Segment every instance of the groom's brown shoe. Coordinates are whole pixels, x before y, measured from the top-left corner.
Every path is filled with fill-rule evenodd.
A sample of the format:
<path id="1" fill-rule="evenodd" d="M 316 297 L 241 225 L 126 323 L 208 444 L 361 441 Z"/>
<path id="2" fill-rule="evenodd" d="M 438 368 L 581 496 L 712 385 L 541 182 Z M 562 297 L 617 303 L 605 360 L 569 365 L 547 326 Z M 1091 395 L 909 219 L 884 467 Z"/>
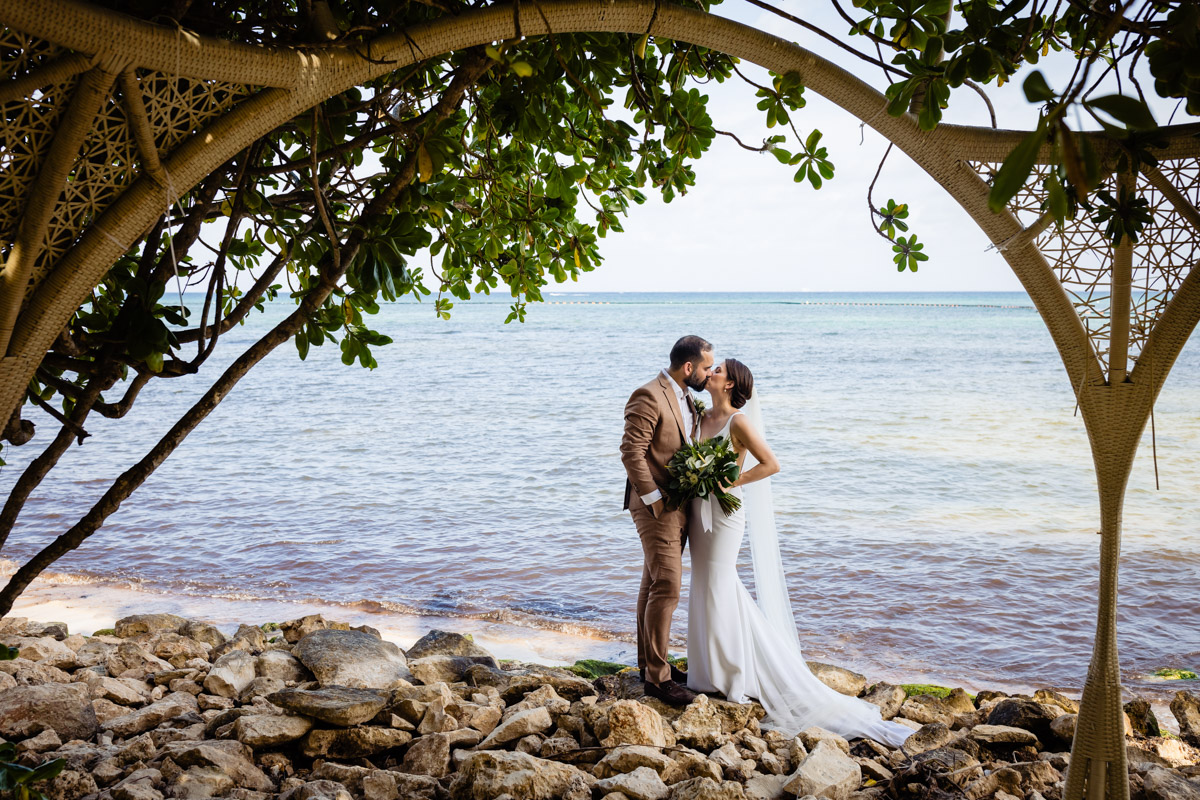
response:
<path id="1" fill-rule="evenodd" d="M 672 664 L 670 667 L 670 680 L 686 686 L 688 680 L 687 673 L 679 669 Z M 641 668 L 639 671 L 639 676 L 643 683 L 646 683 L 645 672 L 645 668 Z"/>
<path id="2" fill-rule="evenodd" d="M 673 706 L 685 706 L 689 704 L 697 697 L 696 693 L 671 679 L 658 684 L 646 682 L 644 690 L 645 694 Z"/>

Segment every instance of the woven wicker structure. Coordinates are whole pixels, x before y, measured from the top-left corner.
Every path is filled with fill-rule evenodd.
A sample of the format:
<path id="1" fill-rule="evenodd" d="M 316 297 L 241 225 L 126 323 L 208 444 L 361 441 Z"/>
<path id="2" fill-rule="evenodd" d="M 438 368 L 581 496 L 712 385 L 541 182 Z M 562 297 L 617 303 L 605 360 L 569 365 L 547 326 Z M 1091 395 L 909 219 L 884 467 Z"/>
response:
<path id="1" fill-rule="evenodd" d="M 1002 214 L 987 210 L 988 177 L 1024 134 L 947 125 L 923 134 L 912 117 L 888 117 L 883 96 L 860 79 L 795 44 L 716 16 L 650 0 L 546 0 L 524 14 L 514 7 L 495 7 L 441 20 L 372 42 L 370 60 L 348 46 L 272 49 L 215 40 L 65 0 L 0 0 L 3 81 L 0 95 L 7 121 L 0 133 L 0 408 L 3 420 L 22 402 L 29 379 L 60 331 L 114 262 L 138 241 L 170 204 L 254 140 L 332 95 L 425 57 L 508 38 L 558 32 L 646 32 L 719 50 L 779 72 L 798 71 L 807 85 L 868 124 L 904 151 L 951 194 L 1003 253 L 1048 326 L 1080 405 L 1093 452 L 1100 494 L 1100 595 L 1095 649 L 1084 692 L 1066 793 L 1067 798 L 1128 798 L 1116 626 L 1117 573 L 1124 492 L 1136 449 L 1158 391 L 1200 316 L 1200 212 L 1200 125 L 1169 127 L 1160 168 L 1140 175 L 1110 175 L 1111 182 L 1142 182 L 1152 198 L 1154 221 L 1139 244 L 1112 249 L 1090 221 L 1080 219 L 1058 232 L 1041 213 L 1036 180 Z M 1097 138 L 1095 147 L 1105 155 L 1107 141 Z"/>

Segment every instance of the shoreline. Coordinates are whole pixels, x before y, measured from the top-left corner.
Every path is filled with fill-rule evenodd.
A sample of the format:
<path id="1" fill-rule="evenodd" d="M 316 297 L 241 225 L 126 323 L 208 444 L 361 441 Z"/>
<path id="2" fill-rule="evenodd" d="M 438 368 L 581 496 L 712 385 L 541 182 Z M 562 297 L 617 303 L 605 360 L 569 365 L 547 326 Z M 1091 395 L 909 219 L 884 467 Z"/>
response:
<path id="1" fill-rule="evenodd" d="M 67 576 L 53 574 L 39 578 L 17 599 L 9 616 L 25 617 L 38 622 L 64 622 L 72 633 L 92 634 L 97 630 L 111 628 L 117 619 L 137 614 L 167 613 L 207 622 L 231 637 L 241 624 L 261 625 L 316 614 L 354 626 L 367 625 L 380 631 L 382 638 L 406 650 L 431 630 L 441 630 L 471 636 L 497 658 L 553 666 L 568 666 L 582 660 L 636 664 L 635 644 L 624 640 L 465 616 L 404 614 L 365 602 L 359 605 L 278 599 L 238 599 L 166 593 L 124 586 L 56 580 Z M 1040 689 L 1051 689 L 1078 701 L 1083 688 L 1046 683 L 1041 685 L 948 674 L 940 671 L 903 672 L 880 665 L 838 662 L 836 666 L 865 674 L 869 682 L 961 688 L 974 695 L 982 691 L 999 691 L 1011 694 L 1031 694 Z M 1167 695 L 1178 689 L 1196 690 L 1195 681 L 1164 681 L 1164 691 L 1151 696 L 1126 690 L 1126 695 L 1147 699 L 1166 729 L 1178 733 Z M 834 663 L 821 654 L 813 654 L 813 662 Z M 686 656 L 683 646 L 672 649 L 672 656 Z"/>

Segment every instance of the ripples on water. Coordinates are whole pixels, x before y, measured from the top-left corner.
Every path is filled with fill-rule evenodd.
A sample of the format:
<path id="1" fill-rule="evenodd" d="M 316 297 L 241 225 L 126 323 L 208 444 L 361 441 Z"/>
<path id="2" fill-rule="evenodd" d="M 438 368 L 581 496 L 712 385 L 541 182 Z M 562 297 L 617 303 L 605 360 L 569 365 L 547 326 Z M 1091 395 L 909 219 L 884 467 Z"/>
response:
<path id="1" fill-rule="evenodd" d="M 639 540 L 621 504 L 624 475 L 617 454 L 624 400 L 657 371 L 676 336 L 696 331 L 752 367 L 763 396 L 769 439 L 784 466 L 774 488 L 790 589 L 809 654 L 879 674 L 1078 687 L 1090 656 L 1099 545 L 1094 479 L 1084 429 L 1050 337 L 1023 295 L 591 295 L 606 304 L 534 307 L 526 324 L 505 326 L 503 303 L 463 303 L 449 322 L 436 321 L 429 306 L 386 306 L 375 325 L 397 343 L 377 350 L 378 370 L 343 367 L 335 347 L 315 348 L 304 365 L 287 345 L 258 366 L 97 535 L 55 567 L 87 578 L 218 597 L 314 598 L 405 613 L 468 615 L 630 640 L 640 563 Z M 1162 489 L 1155 492 L 1148 436 L 1129 487 L 1122 566 L 1121 647 L 1127 681 L 1161 666 L 1200 667 L 1200 544 L 1196 539 L 1200 380 L 1195 347 L 1184 352 L 1158 402 L 1156 417 Z M 51 482 L 31 500 L 4 556 L 23 559 L 74 520 L 196 399 L 225 362 L 208 364 L 200 377 L 151 383 L 125 421 L 89 420 L 94 439 L 68 453 Z M 285 309 L 225 335 L 224 356 L 229 361 Z M 8 449 L 0 486 L 7 492 L 35 449 Z M 810 301 L 882 303 L 878 305 L 821 305 Z"/>

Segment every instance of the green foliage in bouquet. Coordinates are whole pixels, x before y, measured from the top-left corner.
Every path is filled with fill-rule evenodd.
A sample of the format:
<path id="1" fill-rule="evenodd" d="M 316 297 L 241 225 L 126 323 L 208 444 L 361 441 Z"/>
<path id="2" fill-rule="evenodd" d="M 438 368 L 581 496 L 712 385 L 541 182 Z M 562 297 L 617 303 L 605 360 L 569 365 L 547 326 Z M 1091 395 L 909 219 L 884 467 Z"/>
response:
<path id="1" fill-rule="evenodd" d="M 720 436 L 689 444 L 678 450 L 666 466 L 671 479 L 667 487 L 668 500 L 671 506 L 677 508 L 693 498 L 705 499 L 714 494 L 724 512 L 727 516 L 741 507 L 741 500 L 720 488 L 731 485 L 739 476 L 738 455 L 729 438 Z"/>

